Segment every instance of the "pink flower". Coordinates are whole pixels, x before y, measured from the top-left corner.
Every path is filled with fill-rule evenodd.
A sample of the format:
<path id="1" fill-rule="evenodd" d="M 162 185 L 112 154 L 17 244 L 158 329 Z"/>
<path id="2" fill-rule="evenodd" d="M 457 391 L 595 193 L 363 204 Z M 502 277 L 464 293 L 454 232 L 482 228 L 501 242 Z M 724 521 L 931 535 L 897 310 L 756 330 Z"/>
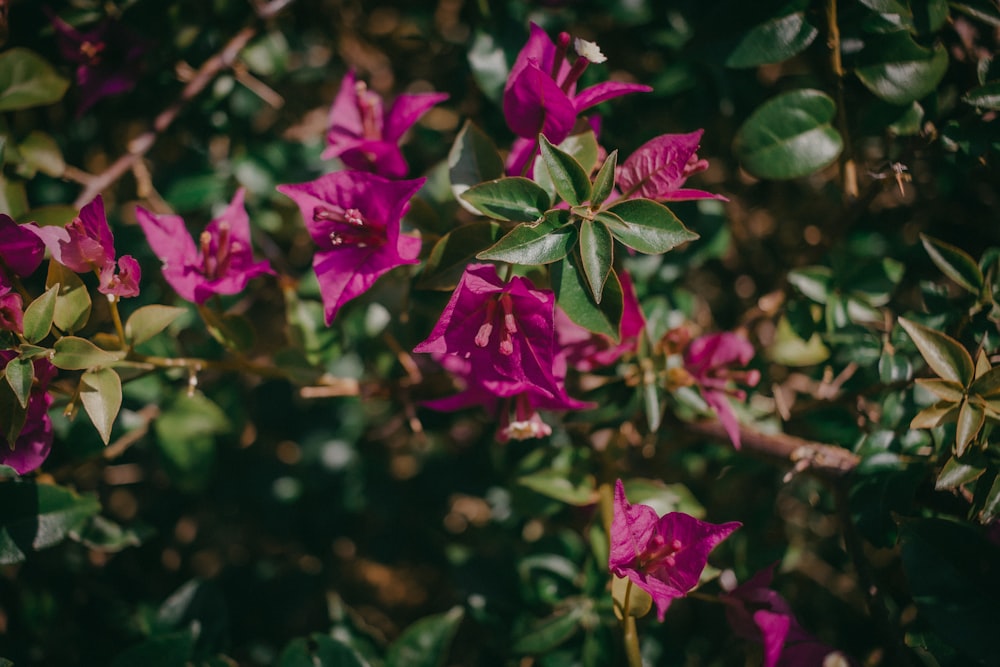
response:
<path id="1" fill-rule="evenodd" d="M 736 449 L 741 447 L 738 422 L 727 397 L 731 395 L 742 401 L 746 393 L 731 387 L 732 382 L 737 381 L 752 387 L 760 381 L 760 372 L 754 369 L 746 371 L 733 370 L 731 366 L 745 366 L 754 357 L 754 348 L 748 340 L 733 333 L 723 332 L 703 336 L 691 342 L 684 354 L 684 367 L 699 386 L 704 399 L 715 411 Z"/>
<path id="2" fill-rule="evenodd" d="M 424 114 L 435 105 L 447 99 L 449 95 L 442 93 L 402 94 L 397 96 L 387 115 L 383 117 L 383 101 L 379 95 L 368 90 L 364 82 L 356 81 L 353 69 L 345 75 L 329 114 L 330 128 L 327 135 L 327 148 L 323 154 L 323 158 L 338 157 L 348 168 L 371 172 L 389 178 L 404 178 L 409 168 L 399 148 L 399 143 L 404 134 Z"/>
<path id="3" fill-rule="evenodd" d="M 0 272 L 0 330 L 4 330 L 13 331 L 19 333 L 23 333 L 23 303 L 20 295 L 12 290 L 11 286 L 6 283 L 6 278 Z"/>
<path id="4" fill-rule="evenodd" d="M 47 358 L 41 357 L 33 361 L 35 381 L 29 395 L 24 424 L 11 447 L 9 443 L 0 441 L 0 464 L 9 466 L 22 475 L 39 467 L 49 454 L 53 440 L 53 426 L 48 411 L 53 399 L 47 392 L 48 384 L 57 372 Z M 0 350 L 0 370 L 5 369 L 10 361 L 16 357 L 17 353 L 11 350 Z"/>
<path id="5" fill-rule="evenodd" d="M 216 294 L 235 294 L 241 292 L 251 279 L 260 275 L 274 273 L 267 261 L 255 262 L 252 253 L 249 221 L 244 204 L 244 189 L 240 188 L 229 205 L 220 217 L 213 219 L 199 236 L 197 246 L 188 231 L 182 218 L 176 215 L 156 215 L 140 207 L 136 210 L 137 218 L 151 248 L 163 263 L 163 275 L 167 281 L 182 298 L 200 305 Z M 138 269 L 138 265 L 127 267 L 127 271 Z"/>
<path id="6" fill-rule="evenodd" d="M 619 168 L 617 174 L 617 185 L 623 194 L 623 198 L 645 198 L 670 201 L 713 199 L 728 201 L 726 197 L 699 190 L 682 188 L 687 178 L 708 168 L 708 161 L 697 157 L 696 153 L 704 130 L 697 130 L 687 134 L 665 134 L 648 141 L 635 151 Z"/>
<path id="7" fill-rule="evenodd" d="M 78 273 L 96 272 L 100 281 L 98 289 L 101 293 L 124 297 L 138 296 L 141 270 L 136 260 L 130 255 L 123 256 L 116 261 L 114 239 L 107 220 L 102 198 L 99 194 L 95 199 L 81 209 L 80 215 L 64 227 L 24 225 L 42 240 L 55 261 Z"/>
<path id="8" fill-rule="evenodd" d="M 400 234 L 400 222 L 408 209 L 410 200 L 422 186 L 426 179 L 394 181 L 366 172 L 346 171 L 330 173 L 307 183 L 279 185 L 277 189 L 294 200 L 300 209 L 307 228 L 317 247 L 313 262 L 325 308 L 326 323 L 330 324 L 343 305 L 371 288 L 377 279 L 390 270 L 400 265 L 417 263 L 422 243 L 418 238 Z"/>
<path id="9" fill-rule="evenodd" d="M 622 481 L 618 479 L 615 490 L 614 515 L 611 527 L 609 565 L 611 572 L 617 576 L 630 579 L 632 583 L 650 594 L 657 608 L 658 620 L 663 621 L 666 612 L 673 599 L 682 597 L 695 588 L 707 563 L 707 558 L 712 549 L 742 525 L 738 521 L 717 525 L 705 522 L 683 513 L 673 511 L 659 518 L 654 509 L 646 505 L 632 505 L 627 501 Z"/>
<path id="10" fill-rule="evenodd" d="M 28 225 L 19 225 L 8 215 L 0 213 L 0 270 L 8 270 L 19 276 L 28 276 L 36 270 L 44 257 L 45 249 L 43 242 L 33 232 Z"/>
<path id="11" fill-rule="evenodd" d="M 545 397 L 554 398 L 561 392 L 553 371 L 555 361 L 553 325 L 554 295 L 550 290 L 539 290 L 526 278 L 514 276 L 506 283 L 498 277 L 494 266 L 489 264 L 473 264 L 468 266 L 438 322 L 428 338 L 415 347 L 413 351 L 444 355 L 454 355 L 469 361 L 480 386 L 497 396 L 504 395 L 508 386 L 527 388 Z"/>
<path id="12" fill-rule="evenodd" d="M 619 343 L 614 343 L 608 336 L 594 333 L 575 323 L 560 309 L 556 308 L 555 319 L 555 328 L 558 345 L 570 365 L 581 371 L 588 371 L 609 365 L 625 354 L 637 350 L 639 338 L 645 325 L 645 320 L 630 277 L 626 271 L 620 271 L 618 275 L 621 282 L 623 297 L 623 308 Z"/>

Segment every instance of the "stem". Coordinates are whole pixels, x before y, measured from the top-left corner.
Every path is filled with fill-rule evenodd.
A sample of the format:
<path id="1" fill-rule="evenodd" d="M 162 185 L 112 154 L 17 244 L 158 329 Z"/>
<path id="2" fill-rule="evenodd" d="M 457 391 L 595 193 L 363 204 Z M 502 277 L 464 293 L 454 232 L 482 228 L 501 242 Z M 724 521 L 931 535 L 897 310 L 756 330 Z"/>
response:
<path id="1" fill-rule="evenodd" d="M 844 73 L 841 54 L 841 43 L 837 15 L 837 0 L 826 0 L 826 14 L 828 34 L 827 46 L 830 50 L 830 61 L 831 69 L 836 79 L 836 112 L 838 129 L 843 139 L 844 147 L 840 160 L 840 172 L 842 185 L 845 195 L 851 199 L 856 199 L 859 193 L 856 165 L 853 156 L 846 118 L 844 96 Z"/>
<path id="2" fill-rule="evenodd" d="M 109 307 L 116 332 L 119 338 L 121 349 L 126 351 L 127 347 L 125 332 L 118 307 L 118 297 L 114 295 L 108 295 Z"/>
<path id="3" fill-rule="evenodd" d="M 635 617 L 628 614 L 630 593 L 633 585 L 630 579 L 627 585 L 625 594 L 622 627 L 623 625 L 623 636 L 626 655 L 629 667 L 643 667 Z"/>

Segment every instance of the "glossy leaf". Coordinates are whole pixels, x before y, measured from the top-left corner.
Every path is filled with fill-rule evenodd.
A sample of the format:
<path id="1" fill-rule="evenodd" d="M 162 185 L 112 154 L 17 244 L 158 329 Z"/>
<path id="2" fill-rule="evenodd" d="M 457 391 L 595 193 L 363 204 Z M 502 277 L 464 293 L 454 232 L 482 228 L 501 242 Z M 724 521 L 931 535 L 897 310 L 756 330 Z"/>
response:
<path id="1" fill-rule="evenodd" d="M 939 270 L 972 294 L 978 296 L 981 292 L 984 285 L 984 277 L 981 270 L 973 258 L 964 251 L 952 245 L 921 233 L 920 238 L 926 251 Z"/>
<path id="2" fill-rule="evenodd" d="M 959 410 L 956 431 L 955 452 L 958 457 L 962 456 L 981 430 L 985 420 L 985 411 L 979 406 L 974 404 L 970 401 L 964 401 Z"/>
<path id="3" fill-rule="evenodd" d="M 666 252 L 686 242 L 699 238 L 697 234 L 688 229 L 666 206 L 652 200 L 639 198 L 627 200 L 613 205 L 605 212 L 596 217 L 605 224 L 612 235 L 626 246 L 644 254 L 658 254 Z"/>
<path id="4" fill-rule="evenodd" d="M 69 81 L 58 74 L 51 64 L 32 51 L 22 48 L 11 48 L 0 54 L 0 111 L 10 111 L 51 104 L 60 100 L 68 89 Z"/>
<path id="5" fill-rule="evenodd" d="M 965 388 L 960 384 L 956 382 L 948 380 L 920 378 L 916 380 L 917 385 L 935 394 L 939 399 L 950 402 L 957 403 L 962 400 L 965 394 Z"/>
<path id="6" fill-rule="evenodd" d="M 949 401 L 940 401 L 919 412 L 911 421 L 909 427 L 912 429 L 917 429 L 934 428 L 942 424 L 957 420 L 960 404 Z"/>
<path id="7" fill-rule="evenodd" d="M 593 192 L 591 198 L 591 209 L 599 207 L 606 200 L 613 190 L 615 183 L 615 173 L 617 165 L 618 150 L 616 149 L 608 156 L 595 178 L 593 186 Z"/>
<path id="8" fill-rule="evenodd" d="M 474 186 L 464 192 L 461 197 L 487 216 L 499 220 L 521 222 L 533 222 L 539 219 L 549 207 L 551 203 L 547 192 L 531 180 L 521 177 L 510 177 L 497 179 Z"/>
<path id="9" fill-rule="evenodd" d="M 1000 515 L 1000 474 L 994 480 L 986 495 L 982 508 L 979 514 L 979 521 L 984 524 L 988 525 L 997 520 Z"/>
<path id="10" fill-rule="evenodd" d="M 899 323 L 909 335 L 932 371 L 940 377 L 961 384 L 964 388 L 972 382 L 974 373 L 973 361 L 967 350 L 957 341 L 943 333 L 903 318 L 899 318 Z"/>
<path id="11" fill-rule="evenodd" d="M 32 552 L 53 546 L 64 540 L 69 532 L 80 529 L 89 518 L 97 514 L 102 509 L 96 496 L 78 494 L 66 488 L 50 484 L 39 484 L 24 482 L 0 484 L 0 507 L 6 508 L 0 517 L 0 565 L 21 562 Z"/>
<path id="12" fill-rule="evenodd" d="M 829 96 L 817 90 L 801 89 L 776 96 L 755 110 L 739 129 L 734 141 L 734 150 L 747 171 L 760 178 L 787 179 L 805 176 L 825 167 L 835 160 L 843 148 L 843 140 L 832 124 L 836 111 L 835 103 Z"/>
<path id="13" fill-rule="evenodd" d="M 601 303 L 597 304 L 586 285 L 584 273 L 574 252 L 565 258 L 551 265 L 551 282 L 556 295 L 557 305 L 577 324 L 593 332 L 607 335 L 617 342 L 620 336 L 620 327 L 623 309 L 623 299 L 620 282 L 613 271 L 606 283 Z"/>
<path id="14" fill-rule="evenodd" d="M 1000 82 L 993 82 L 970 90 L 962 96 L 962 101 L 978 108 L 992 110 L 1000 110 Z"/>
<path id="15" fill-rule="evenodd" d="M 607 228 L 600 221 L 583 220 L 580 227 L 580 234 L 579 244 L 582 267 L 591 293 L 596 303 L 601 303 L 604 285 L 612 269 L 614 240 Z"/>
<path id="16" fill-rule="evenodd" d="M 121 380 L 117 372 L 110 368 L 102 368 L 95 370 L 89 370 L 82 375 L 80 381 L 80 399 L 87 413 L 101 437 L 106 446 L 109 442 L 112 429 L 119 412 L 122 402 L 122 387 Z"/>
<path id="17" fill-rule="evenodd" d="M 475 260 L 477 254 L 494 245 L 502 234 L 502 228 L 498 223 L 490 221 L 477 221 L 456 228 L 439 239 L 432 249 L 416 286 L 421 289 L 440 290 L 451 290 L 456 287 L 467 265 Z"/>
<path id="18" fill-rule="evenodd" d="M 540 135 L 539 144 L 542 161 L 558 195 L 569 204 L 574 206 L 579 205 L 590 199 L 591 193 L 591 185 L 588 174 L 578 161 L 571 155 L 552 145 L 545 137 Z"/>
<path id="19" fill-rule="evenodd" d="M 810 23 L 803 12 L 796 12 L 786 15 L 774 17 L 746 31 L 734 50 L 728 56 L 725 63 L 730 68 L 748 68 L 770 63 L 777 63 L 788 59 L 806 49 L 814 40 L 818 33 L 818 29 Z"/>
<path id="20" fill-rule="evenodd" d="M 30 343 L 37 343 L 44 339 L 50 332 L 54 317 L 56 304 L 60 286 L 55 284 L 25 308 L 23 321 L 24 327 L 23 337 Z"/>
<path id="21" fill-rule="evenodd" d="M 386 667 L 443 667 L 446 662 L 452 641 L 464 616 L 464 611 L 462 607 L 457 606 L 444 613 L 423 618 L 407 628 L 399 638 L 395 640 L 388 650 L 385 663 Z"/>
<path id="22" fill-rule="evenodd" d="M 882 99 L 895 105 L 905 105 L 922 98 L 934 90 L 943 77 L 948 66 L 948 56 L 943 44 L 927 49 L 917 44 L 907 32 L 898 31 L 869 40 L 859 57 L 860 64 L 854 72 L 869 90 Z"/>
<path id="23" fill-rule="evenodd" d="M 91 298 L 86 287 L 78 275 L 67 268 L 54 261 L 50 261 L 46 281 L 46 289 L 58 284 L 59 290 L 53 317 L 53 324 L 64 332 L 72 333 L 83 328 L 89 320 L 92 306 Z"/>
<path id="24" fill-rule="evenodd" d="M 276 667 L 368 667 L 369 663 L 360 656 L 353 648 L 330 636 L 319 633 L 315 633 L 308 638 L 299 638 L 292 641 L 283 649 L 276 662 Z"/>
<path id="25" fill-rule="evenodd" d="M 66 370 L 84 370 L 108 365 L 124 358 L 125 352 L 113 352 L 101 349 L 88 340 L 83 338 L 72 336 L 64 336 L 55 342 L 53 347 L 55 352 L 52 358 L 52 363 L 58 368 Z"/>
<path id="26" fill-rule="evenodd" d="M 30 358 L 16 357 L 9 361 L 3 370 L 6 382 L 11 389 L 21 408 L 26 408 L 28 403 L 32 384 L 34 380 L 34 365 Z"/>
<path id="27" fill-rule="evenodd" d="M 935 485 L 935 489 L 940 490 L 944 490 L 955 489 L 972 482 L 981 477 L 986 468 L 975 463 L 970 464 L 961 461 L 955 457 L 950 457 L 938 475 Z"/>
<path id="28" fill-rule="evenodd" d="M 548 264 L 557 261 L 565 257 L 577 243 L 577 232 L 575 226 L 567 223 L 568 215 L 566 211 L 552 211 L 538 224 L 520 224 L 489 248 L 475 255 L 478 259 L 500 261 L 523 265 Z"/>
<path id="29" fill-rule="evenodd" d="M 452 191 L 459 204 L 474 213 L 479 214 L 481 212 L 460 196 L 475 185 L 500 178 L 504 175 L 504 164 L 492 140 L 468 119 L 457 136 L 448 156 L 449 177 Z"/>
<path id="30" fill-rule="evenodd" d="M 808 298 L 817 303 L 826 304 L 828 300 L 833 281 L 832 271 L 828 267 L 815 266 L 791 270 L 787 277 L 789 282 Z"/>
<path id="31" fill-rule="evenodd" d="M 183 308 L 174 307 L 155 304 L 142 307 L 133 312 L 126 322 L 124 327 L 126 341 L 131 345 L 138 345 L 150 339 L 164 330 L 181 315 L 187 311 Z"/>

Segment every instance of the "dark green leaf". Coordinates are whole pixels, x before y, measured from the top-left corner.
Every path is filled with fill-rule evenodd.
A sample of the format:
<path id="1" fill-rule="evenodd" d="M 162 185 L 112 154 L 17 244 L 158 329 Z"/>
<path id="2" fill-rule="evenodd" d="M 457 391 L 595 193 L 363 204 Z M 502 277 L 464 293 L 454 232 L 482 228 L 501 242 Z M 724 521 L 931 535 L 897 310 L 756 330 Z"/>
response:
<path id="1" fill-rule="evenodd" d="M 452 192 L 460 204 L 479 215 L 480 211 L 466 202 L 461 195 L 475 185 L 500 178 L 504 175 L 504 164 L 492 140 L 468 119 L 457 136 L 448 156 L 449 174 Z"/>
<path id="2" fill-rule="evenodd" d="M 585 219 L 581 222 L 579 245 L 582 265 L 589 289 L 596 303 L 601 304 L 604 285 L 612 269 L 614 241 L 609 231 L 602 223 Z"/>
<path id="3" fill-rule="evenodd" d="M 979 519 L 982 524 L 988 525 L 995 521 L 1000 515 L 1000 474 L 993 481 L 984 501 L 983 506 L 979 514 Z"/>
<path id="4" fill-rule="evenodd" d="M 833 280 L 832 272 L 828 267 L 812 266 L 790 271 L 787 277 L 788 281 L 804 295 L 811 300 L 821 304 L 827 304 Z"/>
<path id="5" fill-rule="evenodd" d="M 54 285 L 38 297 L 25 309 L 23 321 L 24 329 L 24 338 L 30 343 L 37 343 L 46 337 L 50 332 L 54 317 L 57 298 L 60 286 Z"/>
<path id="6" fill-rule="evenodd" d="M 107 365 L 124 358 L 125 352 L 112 352 L 101 349 L 86 339 L 73 336 L 64 336 L 55 342 L 52 363 L 58 368 L 66 370 L 83 370 Z"/>
<path id="7" fill-rule="evenodd" d="M 984 278 L 981 270 L 974 260 L 964 250 L 921 233 L 920 237 L 924 248 L 935 264 L 943 273 L 975 296 L 979 296 L 983 288 Z"/>
<path id="8" fill-rule="evenodd" d="M 728 67 L 739 68 L 748 68 L 770 63 L 777 63 L 788 59 L 806 49 L 812 42 L 818 33 L 818 29 L 807 21 L 804 11 L 774 17 L 765 22 L 755 26 L 746 31 L 739 43 L 724 62 Z"/>
<path id="9" fill-rule="evenodd" d="M 66 92 L 69 84 L 68 80 L 58 75 L 54 68 L 45 60 L 30 50 L 22 48 L 12 48 L 0 54 L 0 111 L 10 111 L 51 104 L 60 100 Z"/>
<path id="10" fill-rule="evenodd" d="M 464 616 L 464 610 L 457 606 L 444 613 L 424 618 L 407 628 L 399 638 L 390 645 L 386 657 L 385 667 L 444 667 L 452 641 Z"/>
<path id="11" fill-rule="evenodd" d="M 493 180 L 471 187 L 460 196 L 485 215 L 499 220 L 521 222 L 534 222 L 542 216 L 551 204 L 548 193 L 533 181 L 522 177 L 512 177 Z"/>
<path id="12" fill-rule="evenodd" d="M 228 417 L 217 405 L 201 393 L 196 393 L 190 396 L 182 394 L 154 421 L 154 429 L 159 447 L 164 459 L 165 466 L 179 487 L 186 491 L 198 491 L 210 480 L 215 453 L 215 436 L 229 431 L 231 427 Z"/>
<path id="13" fill-rule="evenodd" d="M 910 336 L 930 368 L 941 378 L 957 382 L 966 388 L 972 382 L 974 371 L 972 359 L 967 350 L 956 340 L 940 332 L 900 317 L 898 322 Z"/>
<path id="14" fill-rule="evenodd" d="M 623 300 L 620 282 L 613 271 L 606 284 L 601 304 L 597 304 L 593 299 L 586 285 L 584 276 L 575 253 L 571 253 L 564 259 L 551 265 L 551 280 L 558 304 L 574 322 L 591 331 L 607 335 L 617 342 L 623 310 Z"/>
<path id="15" fill-rule="evenodd" d="M 934 90 L 944 75 L 948 65 L 948 55 L 943 45 L 936 45 L 934 49 L 927 49 L 917 44 L 907 32 L 899 31 L 872 38 L 867 42 L 859 58 L 861 64 L 854 70 L 858 77 L 869 90 L 882 99 L 893 104 L 904 105 L 922 98 Z"/>
<path id="16" fill-rule="evenodd" d="M 351 647 L 327 635 L 316 633 L 307 638 L 301 638 L 291 641 L 282 651 L 276 663 L 277 667 L 369 667 L 369 663 L 365 660 Z"/>
<path id="17" fill-rule="evenodd" d="M 591 185 L 588 174 L 578 161 L 571 155 L 552 145 L 545 137 L 540 135 L 539 140 L 541 158 L 544 165 L 558 195 L 565 201 L 573 206 L 579 205 L 590 199 L 591 193 Z"/>
<path id="18" fill-rule="evenodd" d="M 194 650 L 195 638 L 191 630 L 185 630 L 152 637 L 127 649 L 118 655 L 112 663 L 110 667 L 134 667 L 140 665 L 144 667 L 184 667 L 189 664 Z"/>
<path id="19" fill-rule="evenodd" d="M 808 175 L 825 167 L 835 160 L 843 148 L 842 137 L 831 125 L 836 113 L 835 103 L 829 96 L 817 90 L 801 89 L 778 95 L 756 109 L 739 129 L 734 141 L 734 150 L 746 169 L 758 178 L 789 179 Z"/>
<path id="20" fill-rule="evenodd" d="M 165 329 L 178 317 L 187 311 L 182 308 L 160 305 L 149 305 L 137 309 L 128 319 L 124 326 L 126 341 L 131 345 L 138 345 L 150 339 Z"/>
<path id="21" fill-rule="evenodd" d="M 626 246 L 644 254 L 658 254 L 666 252 L 686 242 L 699 238 L 698 234 L 691 231 L 665 206 L 653 200 L 638 198 L 614 204 L 609 210 L 598 215 L 597 219 L 606 224 L 611 234 Z"/>
<path id="22" fill-rule="evenodd" d="M 53 546 L 64 540 L 70 531 L 79 530 L 89 518 L 100 511 L 100 504 L 96 497 L 88 495 L 82 496 L 68 489 L 50 484 L 18 483 L 0 483 L 0 507 L 4 508 L 0 521 L 0 564 L 9 564 L 23 561 L 29 553 Z"/>
<path id="23" fill-rule="evenodd" d="M 101 515 L 92 516 L 83 527 L 70 533 L 69 537 L 92 549 L 98 550 L 106 553 L 116 553 L 130 547 L 140 546 L 156 532 L 148 526 L 142 525 L 127 528 Z"/>
<path id="24" fill-rule="evenodd" d="M 27 406 L 32 384 L 34 380 L 34 365 L 30 358 L 16 357 L 9 361 L 4 370 L 6 381 L 22 408 L 26 408 Z"/>
<path id="25" fill-rule="evenodd" d="M 584 616 L 583 606 L 575 605 L 564 611 L 558 612 L 549 617 L 534 623 L 523 632 L 515 635 L 512 651 L 518 654 L 538 654 L 547 652 L 565 642 L 578 631 L 580 622 Z"/>
<path id="26" fill-rule="evenodd" d="M 457 285 L 465 269 L 475 258 L 478 253 L 495 244 L 501 235 L 501 226 L 493 221 L 477 221 L 456 228 L 439 239 L 432 249 L 417 285 L 418 289 L 445 290 L 453 290 Z"/>
<path id="27" fill-rule="evenodd" d="M 996 110 L 1000 110 L 1000 82 L 994 82 L 969 90 L 966 94 L 962 96 L 962 101 L 966 103 L 983 109 Z"/>
<path id="28" fill-rule="evenodd" d="M 546 469 L 518 478 L 518 483 L 540 494 L 570 505 L 581 506 L 588 506 L 594 504 L 597 500 L 595 480 L 592 475 L 568 475 L 562 471 L 551 469 Z"/>
<path id="29" fill-rule="evenodd" d="M 577 243 L 577 232 L 575 226 L 568 223 L 569 212 L 560 210 L 547 213 L 542 222 L 535 224 L 520 224 L 491 247 L 475 255 L 478 259 L 499 261 L 528 265 L 547 264 L 563 259 Z"/>
<path id="30" fill-rule="evenodd" d="M 944 465 L 936 480 L 935 487 L 938 490 L 945 490 L 954 489 L 974 481 L 980 477 L 985 471 L 985 468 L 978 463 L 967 463 L 959 460 L 955 457 L 951 457 Z"/>
<path id="31" fill-rule="evenodd" d="M 122 403 L 122 389 L 121 380 L 117 372 L 110 368 L 101 368 L 96 370 L 88 370 L 80 378 L 79 397 L 86 411 L 106 446 L 109 442 L 112 429 Z"/>
<path id="32" fill-rule="evenodd" d="M 603 203 L 611 193 L 615 184 L 615 173 L 617 162 L 618 151 L 616 148 L 607 158 L 595 178 L 590 206 L 595 209 Z"/>

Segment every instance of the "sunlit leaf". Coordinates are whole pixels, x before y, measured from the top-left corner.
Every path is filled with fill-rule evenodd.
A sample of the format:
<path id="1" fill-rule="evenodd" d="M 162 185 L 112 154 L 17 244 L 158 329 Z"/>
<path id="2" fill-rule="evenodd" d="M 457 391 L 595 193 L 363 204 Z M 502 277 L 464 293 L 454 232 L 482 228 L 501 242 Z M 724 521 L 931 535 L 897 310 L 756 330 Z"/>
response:
<path id="1" fill-rule="evenodd" d="M 819 30 L 809 22 L 804 12 L 795 12 L 788 14 L 774 17 L 747 30 L 736 47 L 729 55 L 725 63 L 728 67 L 739 68 L 755 67 L 764 64 L 781 62 L 788 59 L 806 49 L 813 42 Z"/>
<path id="2" fill-rule="evenodd" d="M 977 296 L 981 293 L 984 283 L 984 278 L 981 270 L 974 260 L 964 250 L 921 233 L 920 237 L 926 251 L 934 263 L 943 273 L 972 294 Z"/>
<path id="3" fill-rule="evenodd" d="M 122 403 L 122 387 L 121 380 L 117 372 L 110 368 L 102 368 L 95 370 L 89 370 L 82 375 L 80 381 L 80 399 L 87 413 L 106 445 L 109 443 L 111 432 Z"/>
<path id="4" fill-rule="evenodd" d="M 854 72 L 869 90 L 882 99 L 893 104 L 904 105 L 922 98 L 934 90 L 943 77 L 948 67 L 948 57 L 945 47 L 939 44 L 930 50 L 917 44 L 908 33 L 899 31 L 868 40 L 859 57 L 860 64 Z"/>
<path id="5" fill-rule="evenodd" d="M 584 168 L 573 156 L 552 145 L 545 137 L 540 135 L 539 140 L 541 158 L 551 180 L 559 196 L 570 205 L 579 205 L 591 198 L 591 185 L 588 174 Z"/>
<path id="6" fill-rule="evenodd" d="M 497 179 L 478 184 L 465 191 L 461 197 L 487 216 L 499 220 L 521 222 L 533 222 L 539 219 L 549 207 L 551 203 L 547 192 L 531 180 L 521 177 L 510 177 Z"/>
<path id="7" fill-rule="evenodd" d="M 126 340 L 131 345 L 138 345 L 150 339 L 167 328 L 170 324 L 187 310 L 181 308 L 155 304 L 142 307 L 133 312 L 126 322 L 124 327 Z"/>
<path id="8" fill-rule="evenodd" d="M 972 359 L 968 352 L 958 341 L 940 332 L 904 318 L 899 318 L 899 323 L 909 335 L 932 371 L 940 377 L 961 384 L 964 388 L 970 384 L 974 376 L 974 368 Z"/>
<path id="9" fill-rule="evenodd" d="M 564 258 L 577 243 L 577 231 L 574 225 L 568 224 L 568 213 L 564 211 L 552 211 L 538 224 L 520 224 L 489 248 L 479 253 L 476 257 L 482 260 L 490 260 L 529 265 L 552 263 Z"/>
<path id="10" fill-rule="evenodd" d="M 68 80 L 60 76 L 48 62 L 32 51 L 22 48 L 11 48 L 0 54 L 0 111 L 9 111 L 51 104 L 60 100 L 66 92 L 69 84 Z"/>
<path id="11" fill-rule="evenodd" d="M 452 641 L 464 616 L 464 608 L 457 606 L 444 613 L 425 617 L 409 627 L 390 645 L 386 657 L 386 667 L 443 667 L 446 662 Z"/>

